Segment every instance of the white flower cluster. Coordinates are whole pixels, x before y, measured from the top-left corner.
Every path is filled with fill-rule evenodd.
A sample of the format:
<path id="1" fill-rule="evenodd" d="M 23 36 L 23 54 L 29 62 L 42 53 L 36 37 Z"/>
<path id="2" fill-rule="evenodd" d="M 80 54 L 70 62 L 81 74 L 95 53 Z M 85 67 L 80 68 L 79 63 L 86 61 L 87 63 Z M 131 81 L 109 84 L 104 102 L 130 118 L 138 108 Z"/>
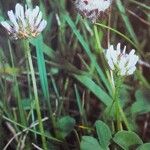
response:
<path id="1" fill-rule="evenodd" d="M 84 16 L 90 20 L 94 23 L 100 15 L 102 13 L 106 11 L 110 6 L 112 2 L 112 0 L 76 0 L 75 3 L 75 5 L 78 11 Z"/>
<path id="2" fill-rule="evenodd" d="M 27 8 L 27 5 L 24 11 L 24 7 L 18 3 L 17 3 L 15 7 L 15 12 L 14 14 L 12 10 L 8 11 L 8 16 L 10 20 L 10 23 L 6 22 L 8 21 L 3 21 L 2 20 L 1 25 L 5 27 L 5 28 L 8 32 L 8 33 L 12 38 L 17 40 L 18 39 L 33 37 L 35 37 L 41 33 L 43 31 L 47 24 L 47 21 L 43 19 L 42 18 L 42 12 L 40 11 L 38 6 L 37 6 L 33 9 Z"/>
<path id="3" fill-rule="evenodd" d="M 122 76 L 129 75 L 133 74 L 136 69 L 136 65 L 139 59 L 139 57 L 133 53 L 135 53 L 135 50 L 131 50 L 129 54 L 126 54 L 126 47 L 125 45 L 123 50 L 121 50 L 121 45 L 122 44 L 118 43 L 116 51 L 113 46 L 112 44 L 106 51 L 106 58 L 108 62 L 109 66 L 111 69 L 112 70 L 117 70 Z"/>

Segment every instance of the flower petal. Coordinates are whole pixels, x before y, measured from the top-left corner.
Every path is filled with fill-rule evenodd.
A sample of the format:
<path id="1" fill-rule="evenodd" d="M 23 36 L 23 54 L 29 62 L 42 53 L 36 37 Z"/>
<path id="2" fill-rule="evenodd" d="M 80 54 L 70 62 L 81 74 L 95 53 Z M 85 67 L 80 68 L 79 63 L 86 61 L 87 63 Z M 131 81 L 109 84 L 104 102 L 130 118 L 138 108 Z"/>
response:
<path id="1" fill-rule="evenodd" d="M 136 69 L 135 65 L 134 67 L 130 68 L 127 72 L 127 75 L 129 75 L 133 74 Z"/>
<path id="2" fill-rule="evenodd" d="M 1 24 L 7 31 L 11 33 L 12 32 L 12 28 L 6 21 L 2 21 Z"/>
<path id="3" fill-rule="evenodd" d="M 35 23 L 35 27 L 37 27 L 41 21 L 42 19 L 42 12 L 39 12 L 37 19 Z"/>
<path id="4" fill-rule="evenodd" d="M 42 20 L 41 23 L 40 22 L 38 29 L 37 27 L 37 32 L 39 32 L 39 33 L 43 31 L 47 24 L 47 21 L 46 20 Z"/>
<path id="5" fill-rule="evenodd" d="M 19 27 L 19 26 L 16 20 L 16 18 L 12 10 L 10 10 L 9 12 L 8 10 L 8 15 L 10 20 L 14 25 L 15 27 L 15 29 L 18 33 Z"/>
<path id="6" fill-rule="evenodd" d="M 108 62 L 110 68 L 113 70 L 115 69 L 119 71 L 120 75 L 124 76 L 125 75 L 129 75 L 133 74 L 133 73 L 136 69 L 136 68 L 135 64 L 136 65 L 139 59 L 140 58 L 136 55 L 135 54 L 135 50 L 131 50 L 129 54 L 126 53 L 126 46 L 124 46 L 124 48 L 122 52 L 121 51 L 121 45 L 119 42 L 117 45 L 116 51 L 113 46 L 112 44 L 106 51 L 105 55 Z"/>
<path id="7" fill-rule="evenodd" d="M 34 26 L 35 20 L 39 12 L 39 7 L 37 5 L 31 12 L 31 14 L 29 14 L 29 20 L 30 28 L 33 33 L 34 30 Z"/>
<path id="8" fill-rule="evenodd" d="M 121 43 L 118 43 L 117 46 L 117 55 L 119 56 L 121 52 Z"/>
<path id="9" fill-rule="evenodd" d="M 15 14 L 17 19 L 20 20 L 21 20 L 23 27 L 24 29 L 26 27 L 26 23 L 25 19 L 24 10 L 23 6 L 21 4 L 17 3 L 15 9 Z"/>

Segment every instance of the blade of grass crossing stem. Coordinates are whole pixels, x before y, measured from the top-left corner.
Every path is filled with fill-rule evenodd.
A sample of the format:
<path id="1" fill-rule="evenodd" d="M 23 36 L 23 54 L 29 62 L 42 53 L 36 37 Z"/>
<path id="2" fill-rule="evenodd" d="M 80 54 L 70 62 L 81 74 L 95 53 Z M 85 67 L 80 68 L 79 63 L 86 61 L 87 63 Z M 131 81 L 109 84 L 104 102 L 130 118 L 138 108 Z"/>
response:
<path id="1" fill-rule="evenodd" d="M 49 90 L 48 85 L 47 74 L 46 69 L 44 56 L 43 51 L 43 41 L 42 36 L 40 36 L 34 40 L 36 40 L 35 46 L 36 48 L 37 60 L 39 73 L 41 85 L 44 96 L 48 101 L 49 98 Z"/>
<path id="2" fill-rule="evenodd" d="M 80 33 L 77 29 L 74 23 L 70 17 L 66 14 L 65 13 L 64 18 L 68 24 L 69 25 L 76 36 L 80 43 L 83 47 L 91 61 L 91 63 L 93 63 L 101 79 L 107 88 L 107 90 L 108 90 L 111 95 L 112 93 L 110 87 L 111 87 L 104 74 L 101 69 L 97 63 L 95 58 L 91 51 L 90 50 L 89 46 L 88 45 L 83 38 Z"/>
<path id="3" fill-rule="evenodd" d="M 42 88 L 44 95 L 44 97 L 48 98 L 49 97 L 48 88 L 48 84 L 46 70 L 45 62 L 43 53 L 42 48 L 42 40 L 41 38 L 37 38 L 36 40 L 36 44 L 35 47 L 36 45 L 36 50 L 37 56 L 38 66 L 40 78 Z"/>
<path id="4" fill-rule="evenodd" d="M 101 101 L 107 106 L 109 106 L 111 104 L 112 100 L 112 99 L 104 90 L 88 77 L 83 75 L 74 75 L 75 78 L 85 86 L 92 92 L 93 92 L 94 95 L 98 97 L 100 101 Z"/>
<path id="5" fill-rule="evenodd" d="M 139 43 L 135 33 L 129 19 L 127 15 L 126 14 L 125 8 L 124 7 L 121 1 L 122 0 L 117 0 L 116 3 L 121 15 L 126 27 L 126 28 L 132 39 L 138 46 L 139 44 Z"/>
<path id="6" fill-rule="evenodd" d="M 54 58 L 55 55 L 54 50 L 48 46 L 46 44 L 42 42 L 43 45 L 42 46 L 43 49 L 42 50 L 44 53 L 52 59 L 53 58 L 54 60 L 55 56 Z M 36 46 L 36 40 L 32 38 L 31 40 L 30 38 L 30 43 L 34 46 Z"/>
<path id="7" fill-rule="evenodd" d="M 44 97 L 46 100 L 48 106 L 48 110 L 50 118 L 52 125 L 52 129 L 55 125 L 55 122 L 53 116 L 51 104 L 50 99 L 49 90 L 47 76 L 45 61 L 43 51 L 43 38 L 44 37 L 40 36 L 39 37 L 34 40 L 36 40 L 35 44 L 37 56 L 38 68 L 39 72 L 40 80 L 41 85 L 44 96 Z"/>

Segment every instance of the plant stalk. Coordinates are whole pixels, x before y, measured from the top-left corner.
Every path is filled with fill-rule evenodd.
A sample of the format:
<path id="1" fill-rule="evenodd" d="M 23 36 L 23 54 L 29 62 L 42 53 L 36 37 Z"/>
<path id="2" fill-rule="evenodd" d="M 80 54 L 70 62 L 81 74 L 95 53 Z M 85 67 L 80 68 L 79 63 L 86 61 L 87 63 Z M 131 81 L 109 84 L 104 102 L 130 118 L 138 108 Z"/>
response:
<path id="1" fill-rule="evenodd" d="M 36 110 L 39 123 L 39 128 L 42 135 L 44 135 L 44 129 L 42 121 L 42 117 L 41 114 L 39 101 L 37 87 L 36 81 L 34 68 L 33 65 L 31 53 L 29 45 L 29 42 L 27 41 L 25 41 L 26 46 L 26 50 L 29 64 L 29 66 L 31 74 L 32 81 L 34 94 L 35 102 Z M 43 136 L 41 136 L 42 143 L 44 150 L 47 150 L 47 146 L 45 137 Z"/>
<path id="2" fill-rule="evenodd" d="M 115 113 L 117 124 L 117 128 L 119 131 L 123 129 L 122 124 L 122 119 L 123 121 L 124 122 L 127 129 L 127 130 L 131 131 L 128 121 L 124 112 L 121 106 L 120 101 L 120 92 L 121 86 L 123 82 L 123 81 L 122 77 L 119 76 L 118 75 L 114 81 L 115 82 L 114 97 L 115 109 Z"/>

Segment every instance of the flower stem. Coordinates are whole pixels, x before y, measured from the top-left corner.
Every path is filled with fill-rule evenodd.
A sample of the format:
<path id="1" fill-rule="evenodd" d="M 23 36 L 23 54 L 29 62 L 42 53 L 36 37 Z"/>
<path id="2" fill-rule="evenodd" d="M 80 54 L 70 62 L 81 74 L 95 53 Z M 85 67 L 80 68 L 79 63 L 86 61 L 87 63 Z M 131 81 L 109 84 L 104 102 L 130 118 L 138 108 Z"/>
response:
<path id="1" fill-rule="evenodd" d="M 131 130 L 127 119 L 125 113 L 124 113 L 120 103 L 120 92 L 121 86 L 123 82 L 123 79 L 122 78 L 117 76 L 117 78 L 113 81 L 115 81 L 114 98 L 115 108 L 116 112 L 115 112 L 117 124 L 117 128 L 118 130 L 122 130 L 122 119 L 125 124 L 127 129 L 128 130 L 130 131 Z"/>
<path id="2" fill-rule="evenodd" d="M 128 121 L 124 112 L 123 111 L 122 107 L 119 105 L 118 108 L 119 106 L 119 111 L 121 115 L 122 119 L 124 122 L 128 131 L 131 131 Z"/>
<path id="3" fill-rule="evenodd" d="M 120 107 L 119 100 L 119 93 L 118 82 L 116 82 L 116 85 L 114 97 L 115 111 L 116 122 L 117 124 L 117 129 L 118 131 L 122 129 L 122 125 L 120 117 L 119 108 Z"/>
<path id="4" fill-rule="evenodd" d="M 30 50 L 29 43 L 28 41 L 25 41 L 27 51 L 25 52 L 27 52 L 27 56 L 28 58 L 29 64 L 31 75 L 33 87 L 35 102 L 35 103 L 37 114 L 38 119 L 39 123 L 39 128 L 42 135 L 44 135 L 44 128 L 43 126 L 41 113 L 40 108 L 38 96 L 37 86 L 36 82 L 35 73 L 32 60 L 31 54 Z M 45 137 L 43 136 L 41 136 L 41 138 L 44 150 L 47 150 L 47 146 Z"/>

